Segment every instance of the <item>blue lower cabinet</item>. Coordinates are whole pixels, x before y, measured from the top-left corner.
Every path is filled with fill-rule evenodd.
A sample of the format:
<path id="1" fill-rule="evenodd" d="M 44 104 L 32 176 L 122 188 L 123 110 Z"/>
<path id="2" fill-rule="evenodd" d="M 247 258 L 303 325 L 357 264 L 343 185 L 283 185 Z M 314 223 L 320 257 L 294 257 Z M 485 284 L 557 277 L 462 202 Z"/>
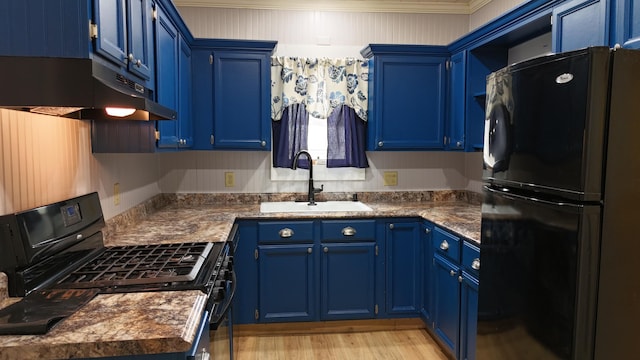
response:
<path id="1" fill-rule="evenodd" d="M 321 263 L 321 320 L 339 320 L 375 318 L 375 242 L 368 243 L 332 243 L 322 244 Z"/>
<path id="2" fill-rule="evenodd" d="M 461 290 L 458 278 L 459 274 L 459 267 L 439 256 L 435 255 L 433 259 L 434 282 L 433 285 L 434 304 L 433 311 L 433 324 L 435 333 L 452 354 L 458 354 L 460 323 L 460 298 Z"/>
<path id="3" fill-rule="evenodd" d="M 434 224 L 428 221 L 424 221 L 421 226 L 422 236 L 422 242 L 424 251 L 423 254 L 423 261 L 422 272 L 423 280 L 422 284 L 423 286 L 421 316 L 422 320 L 430 327 L 432 326 L 433 302 L 433 270 L 432 272 L 433 252 L 431 247 Z"/>
<path id="4" fill-rule="evenodd" d="M 479 284 L 478 279 L 464 271 L 462 272 L 461 294 L 461 314 L 460 337 L 460 347 L 458 359 L 465 360 L 475 360 L 478 307 L 478 288 Z"/>
<path id="5" fill-rule="evenodd" d="M 422 292 L 422 256 L 421 223 L 415 222 L 398 222 L 388 223 L 386 227 L 386 242 L 385 246 L 386 256 L 386 314 L 402 314 L 412 316 L 418 316 L 421 308 Z"/>
<path id="6" fill-rule="evenodd" d="M 257 317 L 260 322 L 277 322 L 310 321 L 316 320 L 317 294 L 314 275 L 316 256 L 313 244 L 293 244 L 289 245 L 258 245 L 259 297 L 259 313 Z"/>

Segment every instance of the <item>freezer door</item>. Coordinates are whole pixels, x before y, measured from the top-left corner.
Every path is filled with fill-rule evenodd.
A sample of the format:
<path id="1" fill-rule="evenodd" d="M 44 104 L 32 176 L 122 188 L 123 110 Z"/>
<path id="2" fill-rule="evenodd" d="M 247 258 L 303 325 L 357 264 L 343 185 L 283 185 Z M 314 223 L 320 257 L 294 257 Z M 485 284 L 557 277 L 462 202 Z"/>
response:
<path id="1" fill-rule="evenodd" d="M 592 352 L 599 235 L 600 231 L 600 207 L 547 202 L 537 199 L 486 187 L 482 213 L 481 261 L 478 326 L 476 353 L 478 360 L 525 359 L 590 359 Z"/>
<path id="2" fill-rule="evenodd" d="M 487 82 L 487 103 L 485 123 L 484 179 L 500 185 L 519 187 L 580 201 L 599 201 L 601 197 L 605 126 L 607 109 L 610 51 L 606 48 L 595 48 L 550 56 L 510 66 L 489 76 Z"/>

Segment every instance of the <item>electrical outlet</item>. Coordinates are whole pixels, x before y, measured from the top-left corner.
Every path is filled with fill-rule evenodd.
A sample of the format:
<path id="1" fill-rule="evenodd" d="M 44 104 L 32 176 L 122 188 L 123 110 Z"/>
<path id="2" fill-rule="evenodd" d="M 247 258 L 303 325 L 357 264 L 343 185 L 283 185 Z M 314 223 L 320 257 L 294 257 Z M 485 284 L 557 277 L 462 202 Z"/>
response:
<path id="1" fill-rule="evenodd" d="M 235 185 L 235 176 L 234 172 L 225 172 L 225 187 L 234 187 Z"/>
<path id="2" fill-rule="evenodd" d="M 117 206 L 120 204 L 120 192 L 119 183 L 115 182 L 114 185 L 113 197 L 114 205 Z"/>
<path id="3" fill-rule="evenodd" d="M 397 171 L 385 171 L 383 174 L 383 185 L 386 186 L 397 186 L 398 182 L 398 175 Z"/>

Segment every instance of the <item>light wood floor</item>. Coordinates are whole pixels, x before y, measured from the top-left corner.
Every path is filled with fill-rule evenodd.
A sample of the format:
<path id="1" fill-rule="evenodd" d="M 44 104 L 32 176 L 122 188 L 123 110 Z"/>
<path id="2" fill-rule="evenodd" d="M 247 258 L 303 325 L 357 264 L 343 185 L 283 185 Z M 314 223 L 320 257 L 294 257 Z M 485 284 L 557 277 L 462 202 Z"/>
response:
<path id="1" fill-rule="evenodd" d="M 405 330 L 329 333 L 294 335 L 243 335 L 234 338 L 235 359 L 240 360 L 258 359 L 263 360 L 286 360 L 290 359 L 301 360 L 361 359 L 408 360 L 446 360 L 447 358 L 436 343 L 424 329 Z"/>

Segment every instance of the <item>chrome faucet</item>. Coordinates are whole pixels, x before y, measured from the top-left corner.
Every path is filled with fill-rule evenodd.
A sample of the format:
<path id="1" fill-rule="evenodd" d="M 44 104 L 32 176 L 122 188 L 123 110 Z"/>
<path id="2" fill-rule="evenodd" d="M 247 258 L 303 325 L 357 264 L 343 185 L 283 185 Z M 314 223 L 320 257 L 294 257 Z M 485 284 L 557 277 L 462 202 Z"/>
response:
<path id="1" fill-rule="evenodd" d="M 313 182 L 313 162 L 312 157 L 309 152 L 305 150 L 300 150 L 295 156 L 293 160 L 292 169 L 295 170 L 297 169 L 298 158 L 304 154 L 308 158 L 309 166 L 308 194 L 307 197 L 308 205 L 316 205 L 315 198 L 315 194 L 323 191 L 323 185 L 321 185 L 321 188 L 315 188 Z"/>

